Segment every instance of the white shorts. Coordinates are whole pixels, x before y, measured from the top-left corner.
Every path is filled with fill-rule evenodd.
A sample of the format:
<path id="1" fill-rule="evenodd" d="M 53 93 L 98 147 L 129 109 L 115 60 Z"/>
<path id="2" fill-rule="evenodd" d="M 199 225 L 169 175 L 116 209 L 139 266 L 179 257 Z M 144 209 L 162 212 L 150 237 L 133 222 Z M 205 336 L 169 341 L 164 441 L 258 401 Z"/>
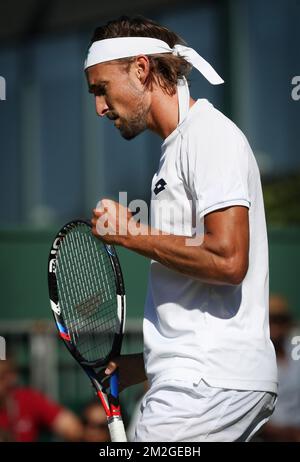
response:
<path id="1" fill-rule="evenodd" d="M 263 424 L 267 422 L 275 407 L 276 397 L 274 393 L 258 391 L 231 390 L 211 387 L 203 379 L 197 384 L 191 384 L 186 381 L 169 380 L 154 384 L 145 395 L 141 405 L 136 425 L 134 442 L 220 442 L 249 441 Z"/>

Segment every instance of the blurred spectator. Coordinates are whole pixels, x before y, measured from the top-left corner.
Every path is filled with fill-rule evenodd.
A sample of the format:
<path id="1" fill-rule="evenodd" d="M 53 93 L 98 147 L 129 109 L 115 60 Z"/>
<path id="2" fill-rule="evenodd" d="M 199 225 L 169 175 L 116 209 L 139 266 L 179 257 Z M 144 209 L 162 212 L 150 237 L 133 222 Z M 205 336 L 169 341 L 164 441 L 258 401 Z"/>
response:
<path id="1" fill-rule="evenodd" d="M 141 408 L 143 401 L 145 395 L 149 389 L 149 385 L 148 380 L 147 380 L 143 382 L 143 393 L 139 400 L 138 400 L 132 413 L 132 415 L 128 426 L 126 430 L 127 438 L 129 442 L 130 442 L 134 441 L 136 425 L 139 419 L 141 411 Z"/>
<path id="2" fill-rule="evenodd" d="M 100 402 L 96 401 L 91 401 L 85 408 L 82 414 L 82 418 L 84 426 L 84 432 L 83 441 L 88 442 L 110 442 L 110 437 L 107 423 L 107 419 L 106 414 Z"/>
<path id="3" fill-rule="evenodd" d="M 10 442 L 12 441 L 11 436 L 7 431 L 3 430 L 0 427 L 0 443 L 6 442 Z"/>
<path id="4" fill-rule="evenodd" d="M 287 300 L 282 295 L 271 295 L 270 300 L 270 333 L 276 352 L 278 367 L 278 378 L 279 382 L 278 393 L 278 400 L 273 414 L 260 435 L 264 441 L 291 442 L 300 442 L 300 360 L 296 360 L 292 358 L 291 350 L 294 347 L 291 342 L 291 330 L 293 323 Z"/>
<path id="5" fill-rule="evenodd" d="M 40 431 L 44 428 L 54 433 L 66 441 L 79 441 L 82 437 L 82 426 L 79 419 L 71 412 L 53 401 L 35 389 L 17 386 L 17 372 L 12 360 L 8 359 L 0 361 L 0 440 L 5 441 L 34 442 L 38 440 Z"/>

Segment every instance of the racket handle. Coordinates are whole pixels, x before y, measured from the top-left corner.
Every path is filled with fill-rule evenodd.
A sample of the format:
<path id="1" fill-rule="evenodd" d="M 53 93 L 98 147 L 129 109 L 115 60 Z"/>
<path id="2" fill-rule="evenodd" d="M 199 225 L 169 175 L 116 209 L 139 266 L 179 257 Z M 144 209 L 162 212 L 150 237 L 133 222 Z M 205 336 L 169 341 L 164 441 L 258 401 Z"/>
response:
<path id="1" fill-rule="evenodd" d="M 108 419 L 108 426 L 110 434 L 111 440 L 111 442 L 127 442 L 127 439 L 123 422 L 121 417 L 119 416 L 113 416 Z"/>

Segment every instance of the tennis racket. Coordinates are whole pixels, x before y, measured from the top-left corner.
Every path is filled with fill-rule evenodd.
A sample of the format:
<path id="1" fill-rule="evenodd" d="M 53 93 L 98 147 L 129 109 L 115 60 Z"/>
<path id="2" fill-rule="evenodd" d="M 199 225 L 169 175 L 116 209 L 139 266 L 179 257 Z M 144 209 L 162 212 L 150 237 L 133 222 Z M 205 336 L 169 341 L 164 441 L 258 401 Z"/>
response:
<path id="1" fill-rule="evenodd" d="M 113 246 L 105 244 L 92 235 L 90 223 L 82 220 L 76 220 L 67 224 L 59 231 L 54 240 L 50 251 L 48 265 L 48 282 L 51 307 L 59 334 L 67 348 L 89 377 L 93 385 L 106 413 L 110 435 L 112 442 L 122 442 L 127 441 L 121 414 L 118 389 L 118 370 L 108 377 L 104 373 L 104 368 L 110 359 L 120 354 L 125 321 L 125 293 L 123 279 L 119 262 L 116 252 Z"/>

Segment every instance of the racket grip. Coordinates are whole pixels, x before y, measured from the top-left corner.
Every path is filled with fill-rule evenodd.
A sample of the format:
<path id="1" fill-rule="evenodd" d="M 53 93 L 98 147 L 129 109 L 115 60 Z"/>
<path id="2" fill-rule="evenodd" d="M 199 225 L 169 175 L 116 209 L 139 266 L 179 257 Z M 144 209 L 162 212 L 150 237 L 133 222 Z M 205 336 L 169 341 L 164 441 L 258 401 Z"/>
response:
<path id="1" fill-rule="evenodd" d="M 119 416 L 113 416 L 108 419 L 108 426 L 110 434 L 111 440 L 111 442 L 127 442 L 127 439 L 123 422 L 121 417 Z"/>

